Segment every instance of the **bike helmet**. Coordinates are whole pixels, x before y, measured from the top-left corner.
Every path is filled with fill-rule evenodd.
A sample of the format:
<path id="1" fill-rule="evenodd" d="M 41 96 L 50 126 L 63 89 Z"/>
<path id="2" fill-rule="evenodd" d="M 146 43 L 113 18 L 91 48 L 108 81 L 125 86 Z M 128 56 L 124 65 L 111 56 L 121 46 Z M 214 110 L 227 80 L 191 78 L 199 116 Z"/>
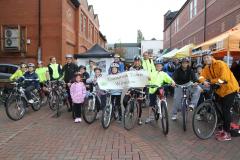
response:
<path id="1" fill-rule="evenodd" d="M 35 64 L 32 63 L 28 63 L 28 67 L 35 67 Z"/>
<path id="2" fill-rule="evenodd" d="M 159 58 L 157 58 L 155 62 L 155 64 L 159 64 L 164 65 L 163 61 Z"/>
<path id="3" fill-rule="evenodd" d="M 119 68 L 119 64 L 117 63 L 113 63 L 109 66 L 112 68 L 114 67 Z"/>
<path id="4" fill-rule="evenodd" d="M 202 57 L 210 55 L 211 56 L 212 55 L 212 51 L 210 50 L 206 50 L 202 52 Z"/>
<path id="5" fill-rule="evenodd" d="M 183 63 L 184 62 L 188 62 L 189 63 L 190 62 L 189 58 L 184 58 L 180 61 Z"/>
<path id="6" fill-rule="evenodd" d="M 120 58 L 120 55 L 119 54 L 115 54 L 114 57 L 115 58 Z"/>
<path id="7" fill-rule="evenodd" d="M 71 54 L 67 54 L 66 53 L 65 58 L 73 58 L 73 55 Z"/>
<path id="8" fill-rule="evenodd" d="M 135 55 L 134 57 L 134 61 L 141 60 L 141 57 L 139 55 Z"/>

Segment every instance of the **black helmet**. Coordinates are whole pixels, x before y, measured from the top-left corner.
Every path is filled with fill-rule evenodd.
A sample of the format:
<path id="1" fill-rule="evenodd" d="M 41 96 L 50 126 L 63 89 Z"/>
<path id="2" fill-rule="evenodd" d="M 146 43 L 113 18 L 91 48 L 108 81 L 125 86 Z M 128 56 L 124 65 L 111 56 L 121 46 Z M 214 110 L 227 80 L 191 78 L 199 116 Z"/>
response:
<path id="1" fill-rule="evenodd" d="M 135 55 L 134 57 L 134 61 L 141 60 L 141 57 L 139 55 Z"/>
<path id="2" fill-rule="evenodd" d="M 184 58 L 180 61 L 183 63 L 184 62 L 188 62 L 189 63 L 190 62 L 189 58 Z"/>

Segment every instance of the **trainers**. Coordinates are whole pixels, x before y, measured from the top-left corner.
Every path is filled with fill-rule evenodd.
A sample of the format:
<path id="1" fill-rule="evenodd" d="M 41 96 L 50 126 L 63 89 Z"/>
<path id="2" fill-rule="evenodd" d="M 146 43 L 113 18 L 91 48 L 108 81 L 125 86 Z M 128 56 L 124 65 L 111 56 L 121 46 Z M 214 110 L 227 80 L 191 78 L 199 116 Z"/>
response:
<path id="1" fill-rule="evenodd" d="M 146 124 L 149 123 L 154 120 L 154 117 L 153 116 L 149 116 L 146 120 L 145 122 Z"/>
<path id="2" fill-rule="evenodd" d="M 194 110 L 194 106 L 195 105 L 191 104 L 188 106 L 190 111 L 193 111 Z"/>
<path id="3" fill-rule="evenodd" d="M 218 137 L 223 135 L 224 133 L 224 131 L 222 130 L 220 130 L 215 133 L 215 137 L 218 138 Z"/>
<path id="4" fill-rule="evenodd" d="M 177 115 L 175 114 L 174 115 L 173 114 L 171 118 L 173 121 L 177 120 Z"/>
<path id="5" fill-rule="evenodd" d="M 80 118 L 78 118 L 78 122 L 82 122 L 82 119 Z"/>
<path id="6" fill-rule="evenodd" d="M 74 122 L 76 123 L 80 122 L 78 120 L 78 118 L 75 118 Z"/>
<path id="7" fill-rule="evenodd" d="M 142 125 L 142 121 L 140 117 L 138 120 L 138 124 L 141 125 Z"/>
<path id="8" fill-rule="evenodd" d="M 230 133 L 224 132 L 223 133 L 223 134 L 217 137 L 217 140 L 220 141 L 230 141 L 231 140 L 231 136 Z"/>
<path id="9" fill-rule="evenodd" d="M 35 103 L 34 102 L 33 98 L 32 100 L 31 98 L 28 102 L 31 104 Z"/>

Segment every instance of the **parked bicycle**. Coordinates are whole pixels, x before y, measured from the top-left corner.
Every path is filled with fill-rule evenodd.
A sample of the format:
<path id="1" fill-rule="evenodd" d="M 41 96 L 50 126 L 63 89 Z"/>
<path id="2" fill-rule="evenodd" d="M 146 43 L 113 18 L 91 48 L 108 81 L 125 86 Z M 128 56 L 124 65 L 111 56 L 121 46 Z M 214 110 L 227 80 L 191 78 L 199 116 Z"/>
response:
<path id="1" fill-rule="evenodd" d="M 41 106 L 41 99 L 38 90 L 32 90 L 34 91 L 30 93 L 34 102 L 35 103 L 30 104 L 25 94 L 25 90 L 23 86 L 24 82 L 23 83 L 19 83 L 15 82 L 10 84 L 14 85 L 14 87 L 12 91 L 6 101 L 5 106 L 6 113 L 8 117 L 12 120 L 16 121 L 22 119 L 24 116 L 27 110 L 28 106 L 31 106 L 34 111 L 36 111 L 40 110 Z"/>
<path id="2" fill-rule="evenodd" d="M 164 87 L 168 86 L 170 85 L 165 85 L 160 87 L 156 85 L 148 85 L 145 87 L 150 88 L 158 88 L 156 93 L 157 95 L 156 104 L 152 110 L 155 120 L 156 121 L 158 121 L 160 117 L 161 120 L 162 130 L 165 136 L 166 134 L 167 136 L 169 129 L 169 123 L 168 116 L 167 101 L 165 95 Z"/>
<path id="3" fill-rule="evenodd" d="M 188 107 L 191 101 L 192 95 L 188 88 L 193 86 L 194 83 L 191 82 L 187 85 L 180 85 L 176 84 L 176 87 L 180 87 L 182 90 L 183 94 L 181 102 L 181 106 L 180 110 L 182 114 L 183 126 L 183 130 L 185 131 L 187 130 L 187 126 L 188 112 L 189 108 Z"/>
<path id="4" fill-rule="evenodd" d="M 132 129 L 135 125 L 138 118 L 139 110 L 140 104 L 139 106 L 138 99 L 138 94 L 142 94 L 143 96 L 141 97 L 144 97 L 145 94 L 146 93 L 136 88 L 130 88 L 129 91 L 130 98 L 127 105 L 125 109 L 123 118 L 124 128 L 128 130 Z"/>
<path id="5" fill-rule="evenodd" d="M 107 129 L 110 125 L 111 120 L 113 116 L 113 108 L 111 100 L 111 93 L 109 91 L 105 91 L 106 93 L 106 105 L 103 109 L 101 122 L 104 129 Z"/>
<path id="6" fill-rule="evenodd" d="M 63 81 L 52 81 L 50 82 L 49 95 L 49 107 L 54 111 L 56 111 L 56 115 L 58 118 L 61 114 L 62 107 L 65 105 L 68 108 L 70 108 L 70 105 L 68 99 L 68 94 L 66 88 L 66 83 Z M 74 114 L 72 114 L 73 118 L 75 118 Z"/>
<path id="7" fill-rule="evenodd" d="M 195 110 L 193 115 L 192 124 L 193 130 L 197 137 L 201 139 L 207 139 L 211 137 L 214 133 L 216 129 L 217 128 L 222 129 L 223 125 L 223 115 L 222 111 L 221 106 L 218 101 L 215 92 L 215 90 L 219 88 L 221 84 L 219 84 L 221 83 L 211 84 L 209 93 L 210 93 L 209 99 L 206 100 L 198 106 Z M 234 103 L 231 109 L 232 120 L 237 123 L 240 119 L 240 97 L 239 92 L 235 99 Z"/>

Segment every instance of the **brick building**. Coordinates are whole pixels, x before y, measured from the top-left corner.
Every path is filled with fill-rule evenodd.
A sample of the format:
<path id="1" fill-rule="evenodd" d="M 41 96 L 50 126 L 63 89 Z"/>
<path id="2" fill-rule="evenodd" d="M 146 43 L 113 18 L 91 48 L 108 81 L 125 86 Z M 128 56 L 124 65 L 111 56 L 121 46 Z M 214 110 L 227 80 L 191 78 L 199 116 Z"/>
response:
<path id="1" fill-rule="evenodd" d="M 237 25 L 240 21 L 240 5 L 239 0 L 187 0 L 180 10 L 178 12 L 174 12 L 168 11 L 164 16 L 164 48 L 180 48 L 188 44 L 193 43 L 197 45 L 202 43 L 213 38 L 230 29 Z"/>
<path id="2" fill-rule="evenodd" d="M 60 63 L 64 63 L 65 59 L 65 54 L 70 53 L 80 53 L 84 52 L 98 42 L 102 47 L 106 47 L 106 38 L 99 30 L 99 26 L 98 15 L 94 13 L 93 6 L 88 4 L 87 0 L 10 0 L 0 0 L 0 26 L 1 30 L 0 35 L 1 38 L 0 43 L 1 47 L 0 54 L 0 63 L 18 63 L 22 61 L 30 62 L 34 61 L 35 62 L 40 59 L 47 63 L 50 56 L 55 56 Z"/>

